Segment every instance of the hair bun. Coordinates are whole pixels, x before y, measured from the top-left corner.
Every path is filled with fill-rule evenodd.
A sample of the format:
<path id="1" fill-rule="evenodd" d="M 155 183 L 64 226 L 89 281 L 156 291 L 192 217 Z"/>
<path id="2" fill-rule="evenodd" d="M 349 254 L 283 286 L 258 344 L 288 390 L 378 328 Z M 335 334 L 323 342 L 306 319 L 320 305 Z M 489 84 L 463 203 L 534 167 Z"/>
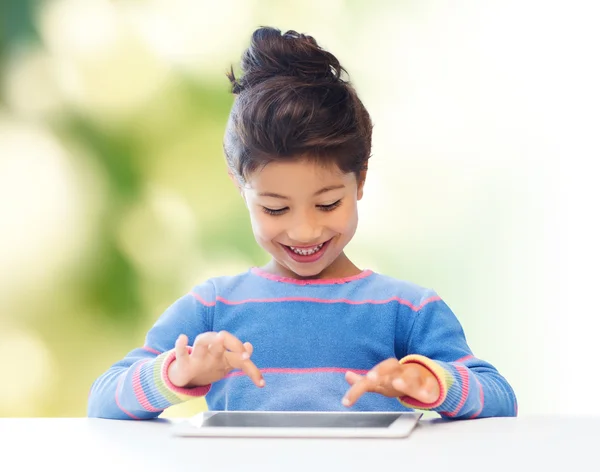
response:
<path id="1" fill-rule="evenodd" d="M 270 78 L 280 76 L 296 77 L 306 82 L 336 82 L 341 81 L 340 77 L 343 69 L 335 56 L 321 48 L 313 37 L 291 30 L 282 34 L 280 30 L 272 27 L 261 27 L 253 33 L 250 45 L 243 55 L 241 62 L 241 67 L 243 74 L 241 79 L 236 80 L 232 72 L 228 74 L 233 86 L 233 93 L 238 93 Z"/>

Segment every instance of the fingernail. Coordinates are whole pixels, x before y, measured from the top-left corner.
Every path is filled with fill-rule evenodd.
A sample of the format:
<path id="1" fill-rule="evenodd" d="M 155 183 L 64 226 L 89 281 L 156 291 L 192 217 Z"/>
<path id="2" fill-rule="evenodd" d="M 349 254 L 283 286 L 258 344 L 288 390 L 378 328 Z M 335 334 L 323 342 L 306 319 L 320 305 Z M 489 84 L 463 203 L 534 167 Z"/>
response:
<path id="1" fill-rule="evenodd" d="M 378 377 L 376 372 L 375 371 L 371 371 L 367 373 L 367 378 L 369 378 L 371 380 L 376 380 L 377 378 Z"/>
<path id="2" fill-rule="evenodd" d="M 348 398 L 344 397 L 342 400 L 342 404 L 345 406 L 350 406 L 350 400 Z"/>
<path id="3" fill-rule="evenodd" d="M 265 380 L 263 379 L 262 378 L 259 382 L 259 386 L 262 387 L 266 386 L 265 385 Z"/>
<path id="4" fill-rule="evenodd" d="M 243 354 L 242 352 L 241 358 L 244 360 L 246 360 L 250 358 L 250 357 L 249 353 L 245 352 Z"/>

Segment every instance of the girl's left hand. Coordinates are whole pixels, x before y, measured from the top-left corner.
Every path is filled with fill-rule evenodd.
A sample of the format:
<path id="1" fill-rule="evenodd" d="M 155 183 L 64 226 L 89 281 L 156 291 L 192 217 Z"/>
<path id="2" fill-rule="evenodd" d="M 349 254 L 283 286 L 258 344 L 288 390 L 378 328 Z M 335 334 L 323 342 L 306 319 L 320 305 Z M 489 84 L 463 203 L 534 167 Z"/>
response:
<path id="1" fill-rule="evenodd" d="M 440 394 L 439 384 L 436 378 L 427 368 L 415 363 L 400 364 L 398 360 L 393 357 L 380 363 L 364 376 L 348 371 L 345 376 L 348 383 L 352 386 L 347 392 L 342 401 L 344 405 L 350 407 L 366 392 L 378 393 L 388 397 L 398 397 L 407 396 L 427 404 L 437 401 Z"/>

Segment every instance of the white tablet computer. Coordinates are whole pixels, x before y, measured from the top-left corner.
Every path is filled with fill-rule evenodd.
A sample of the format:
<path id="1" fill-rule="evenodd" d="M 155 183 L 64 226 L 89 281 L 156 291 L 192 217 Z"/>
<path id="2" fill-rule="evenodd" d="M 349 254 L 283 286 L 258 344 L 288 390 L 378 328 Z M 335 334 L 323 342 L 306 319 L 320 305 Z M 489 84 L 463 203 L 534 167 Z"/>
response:
<path id="1" fill-rule="evenodd" d="M 272 412 L 242 411 L 212 411 L 199 414 L 175 425 L 173 431 L 176 436 L 201 437 L 289 437 L 376 438 L 403 438 L 409 436 L 421 417 L 423 413 L 409 412 Z"/>

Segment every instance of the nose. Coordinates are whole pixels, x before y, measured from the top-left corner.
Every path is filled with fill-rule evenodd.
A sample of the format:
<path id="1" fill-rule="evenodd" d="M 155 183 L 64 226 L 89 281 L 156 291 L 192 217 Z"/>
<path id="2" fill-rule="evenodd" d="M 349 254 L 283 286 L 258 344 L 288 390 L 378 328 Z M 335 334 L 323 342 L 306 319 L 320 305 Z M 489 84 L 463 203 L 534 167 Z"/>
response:
<path id="1" fill-rule="evenodd" d="M 308 215 L 302 215 L 294 219 L 295 220 L 288 231 L 288 236 L 290 240 L 299 244 L 308 244 L 317 243 L 320 241 L 322 234 L 322 227 L 319 223 L 316 218 L 313 218 Z"/>

